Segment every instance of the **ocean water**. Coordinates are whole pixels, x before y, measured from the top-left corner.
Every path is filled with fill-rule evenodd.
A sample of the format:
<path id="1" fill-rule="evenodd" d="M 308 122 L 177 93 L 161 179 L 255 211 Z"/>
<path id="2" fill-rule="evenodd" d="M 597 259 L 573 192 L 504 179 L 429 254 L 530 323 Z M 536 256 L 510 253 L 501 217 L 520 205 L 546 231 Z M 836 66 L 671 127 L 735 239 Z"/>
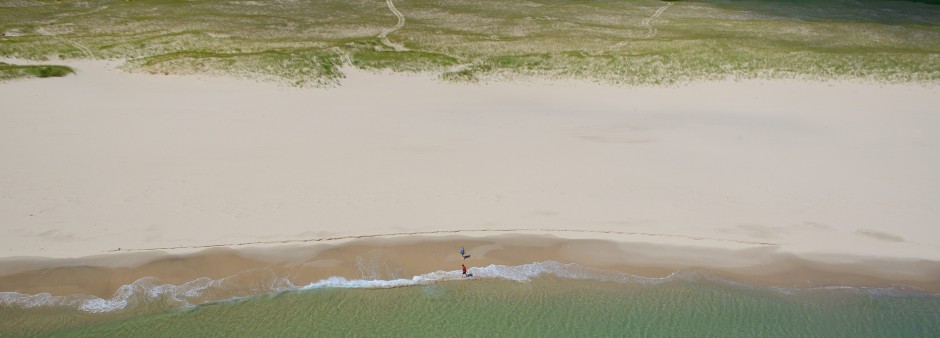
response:
<path id="1" fill-rule="evenodd" d="M 940 337 L 940 295 L 900 287 L 884 288 L 829 287 L 809 289 L 785 289 L 723 281 L 705 275 L 677 273 L 665 278 L 645 278 L 551 262 L 511 266 L 493 266 L 471 269 L 474 277 L 465 279 L 458 271 L 441 271 L 398 280 L 352 280 L 332 278 L 297 287 L 282 279 L 253 289 L 239 285 L 234 292 L 225 280 L 202 280 L 176 286 L 153 285 L 148 289 L 139 284 L 119 291 L 114 298 L 29 296 L 6 293 L 0 305 L 0 336 L 123 337 L 244 337 L 275 336 L 583 336 L 858 337 Z"/>

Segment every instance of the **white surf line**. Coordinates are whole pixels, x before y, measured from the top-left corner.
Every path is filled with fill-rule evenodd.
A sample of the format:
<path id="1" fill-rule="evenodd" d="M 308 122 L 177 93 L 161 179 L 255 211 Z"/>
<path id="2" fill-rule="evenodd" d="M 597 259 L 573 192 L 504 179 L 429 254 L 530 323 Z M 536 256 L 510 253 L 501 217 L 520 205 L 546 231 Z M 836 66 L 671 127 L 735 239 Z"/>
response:
<path id="1" fill-rule="evenodd" d="M 667 2 L 665 5 L 656 10 L 654 14 L 648 18 L 641 21 L 640 25 L 647 28 L 648 32 L 646 37 L 647 39 L 651 38 L 655 36 L 657 32 L 656 28 L 652 26 L 651 22 L 658 17 L 664 13 L 667 9 L 674 4 L 671 2 Z"/>
<path id="2" fill-rule="evenodd" d="M 408 49 L 402 45 L 391 42 L 387 37 L 387 35 L 402 28 L 405 24 L 405 19 L 401 12 L 397 10 L 392 0 L 386 0 L 386 3 L 390 11 L 396 16 L 398 21 L 396 25 L 390 29 L 384 31 L 377 36 L 381 39 L 382 43 L 398 51 L 408 51 Z"/>
<path id="3" fill-rule="evenodd" d="M 699 241 L 707 241 L 726 242 L 750 245 L 769 246 L 780 246 L 776 243 L 716 238 L 711 238 L 670 234 L 639 232 L 628 232 L 608 230 L 588 230 L 545 228 L 520 228 L 516 229 L 474 229 L 452 230 L 423 231 L 343 236 L 272 241 L 260 241 L 203 245 L 143 248 L 118 248 L 104 252 L 124 252 L 193 249 L 203 249 L 221 247 L 230 247 L 254 245 L 264 245 L 321 242 L 327 242 L 343 240 L 373 238 L 380 238 L 421 235 L 452 234 L 480 232 L 507 233 L 532 232 L 541 232 L 556 233 L 560 232 L 606 234 L 653 237 L 676 238 Z"/>
<path id="4" fill-rule="evenodd" d="M 75 47 L 81 51 L 87 58 L 91 59 L 95 59 L 94 53 L 87 47 L 77 42 L 69 40 L 47 31 L 41 27 L 35 30 L 42 35 L 46 36 L 50 36 L 56 39 L 71 45 Z"/>

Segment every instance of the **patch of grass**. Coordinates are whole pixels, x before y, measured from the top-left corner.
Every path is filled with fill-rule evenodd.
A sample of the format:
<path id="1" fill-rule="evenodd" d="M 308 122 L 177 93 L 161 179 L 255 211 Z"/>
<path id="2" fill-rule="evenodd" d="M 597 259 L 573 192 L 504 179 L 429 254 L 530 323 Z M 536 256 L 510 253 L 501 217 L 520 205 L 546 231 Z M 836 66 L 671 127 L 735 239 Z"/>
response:
<path id="1" fill-rule="evenodd" d="M 351 61 L 354 66 L 365 69 L 388 69 L 396 71 L 428 71 L 441 70 L 455 65 L 459 63 L 457 58 L 449 55 L 437 53 L 418 51 L 394 51 L 372 44 L 364 44 L 363 47 L 356 46 L 352 51 L 351 56 Z M 371 49 L 364 46 L 372 46 Z"/>
<path id="2" fill-rule="evenodd" d="M 73 74 L 76 72 L 71 67 L 58 65 L 17 65 L 4 63 L 0 62 L 0 80 L 8 80 L 12 79 L 36 77 L 40 78 L 57 77 L 61 77 Z"/>
<path id="3" fill-rule="evenodd" d="M 240 76 L 282 82 L 288 82 L 296 86 L 326 86 L 335 85 L 344 76 L 339 70 L 341 63 L 340 57 L 334 52 L 326 50 L 266 50 L 265 51 L 238 53 L 221 53 L 205 51 L 187 51 L 164 54 L 138 59 L 128 63 L 127 67 L 143 70 L 155 74 L 179 74 L 202 73 Z"/>

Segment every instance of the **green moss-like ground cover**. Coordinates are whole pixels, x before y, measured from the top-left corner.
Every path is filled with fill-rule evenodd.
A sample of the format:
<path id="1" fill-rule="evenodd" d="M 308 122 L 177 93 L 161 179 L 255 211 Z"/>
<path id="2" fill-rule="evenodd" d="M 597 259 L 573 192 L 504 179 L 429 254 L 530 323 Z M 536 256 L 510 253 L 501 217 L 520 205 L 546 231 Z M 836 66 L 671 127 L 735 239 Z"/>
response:
<path id="1" fill-rule="evenodd" d="M 17 65 L 0 62 L 0 81 L 20 78 L 39 77 L 37 78 L 60 77 L 66 76 L 70 74 L 74 74 L 74 70 L 68 66 L 54 65 Z"/>

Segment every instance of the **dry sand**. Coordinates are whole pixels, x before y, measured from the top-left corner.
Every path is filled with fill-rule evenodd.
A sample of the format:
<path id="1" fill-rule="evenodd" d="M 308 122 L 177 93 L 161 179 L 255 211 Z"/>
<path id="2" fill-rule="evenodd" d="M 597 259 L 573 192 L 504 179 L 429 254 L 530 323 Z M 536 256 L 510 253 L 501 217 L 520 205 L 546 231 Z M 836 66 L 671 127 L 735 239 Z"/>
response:
<path id="1" fill-rule="evenodd" d="M 250 247 L 371 235 L 422 233 L 448 235 L 549 234 L 566 238 L 601 239 L 677 248 L 766 251 L 824 264 L 857 263 L 871 259 L 940 262 L 940 88 L 927 86 L 783 81 L 711 82 L 664 88 L 625 88 L 574 81 L 542 81 L 474 85 L 441 83 L 426 75 L 376 74 L 351 70 L 339 89 L 296 89 L 238 79 L 128 74 L 114 69 L 117 63 L 87 61 L 71 63 L 79 74 L 61 79 L 35 79 L 0 83 L 0 253 L 9 264 L 24 256 L 64 258 L 153 249 L 181 253 L 212 246 Z M 733 264 L 732 254 L 702 266 Z M 661 250 L 650 261 L 669 255 Z"/>

